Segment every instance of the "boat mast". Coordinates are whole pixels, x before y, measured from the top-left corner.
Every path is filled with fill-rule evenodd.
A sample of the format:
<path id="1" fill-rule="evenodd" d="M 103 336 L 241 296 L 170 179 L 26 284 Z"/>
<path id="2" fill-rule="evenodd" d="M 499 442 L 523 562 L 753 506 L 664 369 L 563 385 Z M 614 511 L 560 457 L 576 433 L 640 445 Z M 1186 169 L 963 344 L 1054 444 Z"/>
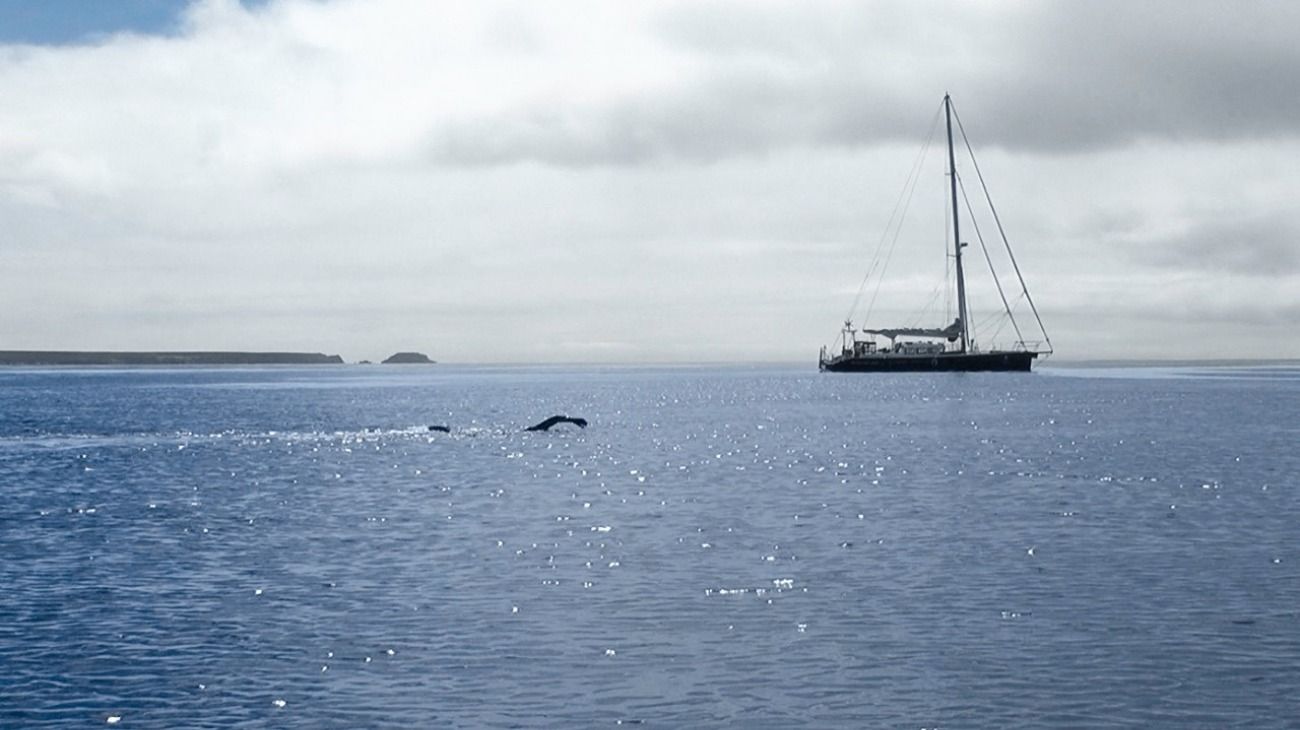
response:
<path id="1" fill-rule="evenodd" d="M 959 212 L 952 127 L 952 117 L 950 96 L 945 94 L 944 101 L 947 130 L 950 181 L 952 205 L 956 279 L 957 283 L 958 310 L 961 332 L 961 345 L 960 352 L 966 353 L 968 345 L 968 323 L 964 276 L 962 261 L 962 249 L 964 245 L 961 241 L 959 230 Z"/>

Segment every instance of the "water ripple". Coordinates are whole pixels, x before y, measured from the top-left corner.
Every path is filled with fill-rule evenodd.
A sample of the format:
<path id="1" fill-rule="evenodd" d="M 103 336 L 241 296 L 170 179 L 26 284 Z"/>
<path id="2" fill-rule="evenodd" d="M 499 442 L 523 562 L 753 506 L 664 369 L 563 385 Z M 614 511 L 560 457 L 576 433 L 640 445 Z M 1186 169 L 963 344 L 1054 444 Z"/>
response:
<path id="1" fill-rule="evenodd" d="M 17 726 L 232 727 L 410 726 L 563 727 L 626 724 L 747 727 L 1286 726 L 1290 697 L 1300 690 L 1300 556 L 1295 548 L 1294 436 L 1300 389 L 1287 378 L 930 377 L 845 378 L 771 369 L 453 370 L 405 375 L 250 369 L 229 371 L 6 374 L 0 397 L 0 584 L 0 726 Z M 590 428 L 526 435 L 521 427 L 554 411 L 585 415 Z"/>

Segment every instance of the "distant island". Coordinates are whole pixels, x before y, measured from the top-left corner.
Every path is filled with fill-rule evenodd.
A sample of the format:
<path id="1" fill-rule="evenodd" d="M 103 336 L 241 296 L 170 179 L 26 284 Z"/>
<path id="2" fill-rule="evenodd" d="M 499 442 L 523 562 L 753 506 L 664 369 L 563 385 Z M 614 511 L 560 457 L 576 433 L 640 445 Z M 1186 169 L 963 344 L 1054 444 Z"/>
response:
<path id="1" fill-rule="evenodd" d="M 341 356 L 318 353 L 195 351 L 191 352 L 125 352 L 103 351 L 42 351 L 0 350 L 0 366 L 80 366 L 103 365 L 169 366 L 174 365 L 317 365 L 340 364 L 344 362 Z"/>
<path id="2" fill-rule="evenodd" d="M 382 361 L 382 364 L 434 364 L 435 361 L 429 359 L 425 354 L 417 352 L 399 352 Z"/>

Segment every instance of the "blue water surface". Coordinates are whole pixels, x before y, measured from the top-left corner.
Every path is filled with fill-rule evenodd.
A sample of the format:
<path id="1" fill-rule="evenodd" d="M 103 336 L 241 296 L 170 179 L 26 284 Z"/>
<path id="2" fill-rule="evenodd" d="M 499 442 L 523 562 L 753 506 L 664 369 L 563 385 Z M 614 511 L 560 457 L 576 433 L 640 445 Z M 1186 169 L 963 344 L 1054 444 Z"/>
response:
<path id="1" fill-rule="evenodd" d="M 1043 370 L 1032 374 L 839 375 L 777 367 L 505 368 L 438 366 L 0 370 L 0 727 L 610 727 L 628 723 L 659 727 L 1299 727 L 1300 665 L 1300 367 Z M 525 434 L 521 428 L 557 412 L 588 418 L 591 426 Z"/>

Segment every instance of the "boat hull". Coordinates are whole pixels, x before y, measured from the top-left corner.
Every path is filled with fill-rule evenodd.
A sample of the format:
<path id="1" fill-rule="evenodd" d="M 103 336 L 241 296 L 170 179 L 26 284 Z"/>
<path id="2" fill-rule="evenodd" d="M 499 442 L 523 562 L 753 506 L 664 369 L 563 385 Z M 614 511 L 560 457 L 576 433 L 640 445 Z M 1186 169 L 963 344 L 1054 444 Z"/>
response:
<path id="1" fill-rule="evenodd" d="M 834 358 L 821 362 L 821 370 L 831 372 L 978 372 L 985 371 L 1008 372 L 1028 372 L 1038 353 L 1021 351 L 1009 352 L 994 351 L 978 353 L 957 353 L 933 355 L 872 355 Z"/>

